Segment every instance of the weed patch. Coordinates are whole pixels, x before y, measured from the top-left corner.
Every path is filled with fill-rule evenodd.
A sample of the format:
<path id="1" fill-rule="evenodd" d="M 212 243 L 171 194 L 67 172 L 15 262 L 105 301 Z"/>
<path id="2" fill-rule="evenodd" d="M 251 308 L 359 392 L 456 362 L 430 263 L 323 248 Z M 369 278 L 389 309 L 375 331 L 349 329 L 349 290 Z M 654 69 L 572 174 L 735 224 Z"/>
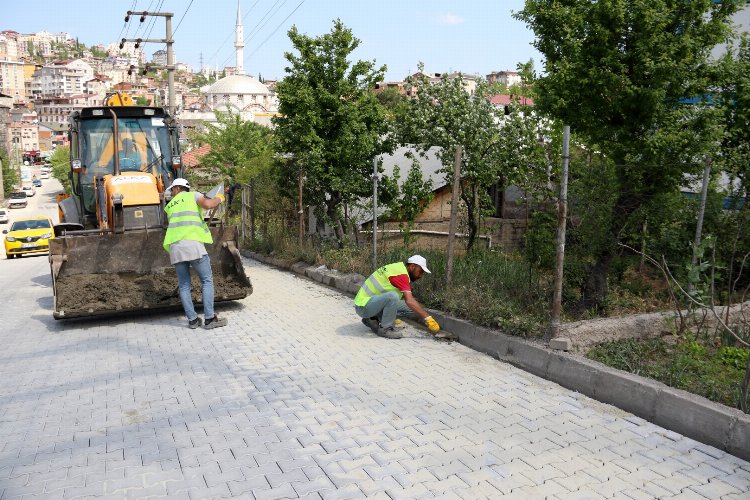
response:
<path id="1" fill-rule="evenodd" d="M 739 407 L 740 387 L 748 354 L 748 350 L 729 346 L 717 347 L 691 338 L 677 338 L 675 342 L 669 342 L 664 339 L 627 339 L 604 343 L 592 349 L 586 356 L 612 367 L 654 379 L 672 387 L 681 389 L 731 407 Z"/>

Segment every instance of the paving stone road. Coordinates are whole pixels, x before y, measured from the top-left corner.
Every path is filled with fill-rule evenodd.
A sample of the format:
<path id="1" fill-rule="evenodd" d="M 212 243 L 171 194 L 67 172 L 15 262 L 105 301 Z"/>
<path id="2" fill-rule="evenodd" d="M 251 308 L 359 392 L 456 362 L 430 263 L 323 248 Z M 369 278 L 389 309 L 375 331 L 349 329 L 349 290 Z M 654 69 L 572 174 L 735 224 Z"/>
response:
<path id="1" fill-rule="evenodd" d="M 329 288 L 245 259 L 256 293 L 239 304 L 218 307 L 230 326 L 209 331 L 188 329 L 182 316 L 175 312 L 128 318 L 57 322 L 51 318 L 51 286 L 44 257 L 0 262 L 0 307 L 12 312 L 0 334 L 0 498 L 221 498 L 497 498 L 506 494 L 509 498 L 750 498 L 749 463 L 455 344 L 436 342 L 410 325 L 403 340 L 385 340 L 371 334 L 354 314 L 351 299 Z M 2 276 L 13 266 L 22 266 L 27 280 L 14 289 Z"/>

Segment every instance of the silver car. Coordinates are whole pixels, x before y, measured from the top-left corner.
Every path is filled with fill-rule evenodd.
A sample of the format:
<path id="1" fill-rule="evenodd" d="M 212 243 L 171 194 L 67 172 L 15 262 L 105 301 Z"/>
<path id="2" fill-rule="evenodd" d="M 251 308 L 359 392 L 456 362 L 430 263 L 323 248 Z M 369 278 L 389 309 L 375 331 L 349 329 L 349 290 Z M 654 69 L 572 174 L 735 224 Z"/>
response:
<path id="1" fill-rule="evenodd" d="M 6 224 L 9 222 L 9 218 L 8 213 L 5 209 L 0 209 L 0 224 Z"/>

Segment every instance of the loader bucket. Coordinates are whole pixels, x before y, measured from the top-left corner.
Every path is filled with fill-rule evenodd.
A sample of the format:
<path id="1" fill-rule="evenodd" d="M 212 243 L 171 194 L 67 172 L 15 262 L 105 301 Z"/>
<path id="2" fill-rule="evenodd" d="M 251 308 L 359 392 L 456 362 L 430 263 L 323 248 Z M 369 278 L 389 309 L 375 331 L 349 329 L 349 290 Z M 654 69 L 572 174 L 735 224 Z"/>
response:
<path id="1" fill-rule="evenodd" d="M 168 254 L 162 247 L 165 231 L 160 229 L 146 231 L 130 231 L 119 234 L 68 233 L 50 240 L 50 261 L 54 294 L 54 318 L 58 319 L 117 314 L 136 311 L 181 307 L 177 289 L 178 283 L 174 267 L 170 263 Z M 252 293 L 252 285 L 244 270 L 237 245 L 237 228 L 232 226 L 210 228 L 214 243 L 205 245 L 211 261 L 216 302 L 242 299 Z M 194 303 L 201 303 L 201 288 L 197 276 L 193 273 L 192 291 Z"/>

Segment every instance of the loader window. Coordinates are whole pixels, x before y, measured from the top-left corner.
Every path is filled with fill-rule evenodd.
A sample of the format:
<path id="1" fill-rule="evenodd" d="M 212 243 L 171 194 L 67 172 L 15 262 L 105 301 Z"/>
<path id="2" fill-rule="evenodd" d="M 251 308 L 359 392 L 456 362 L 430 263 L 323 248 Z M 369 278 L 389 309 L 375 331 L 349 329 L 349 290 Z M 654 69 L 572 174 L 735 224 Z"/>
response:
<path id="1" fill-rule="evenodd" d="M 163 175 L 164 183 L 172 180 L 171 164 L 172 156 L 168 129 L 164 124 L 161 118 L 118 118 L 118 145 L 114 142 L 112 120 L 107 118 L 83 120 L 81 124 L 80 139 L 80 151 L 82 164 L 84 168 L 80 178 L 85 207 L 90 213 L 95 207 L 93 192 L 94 177 L 102 177 L 108 174 L 114 174 L 114 155 L 117 153 L 121 172 L 138 171 L 151 173 L 156 176 Z"/>

